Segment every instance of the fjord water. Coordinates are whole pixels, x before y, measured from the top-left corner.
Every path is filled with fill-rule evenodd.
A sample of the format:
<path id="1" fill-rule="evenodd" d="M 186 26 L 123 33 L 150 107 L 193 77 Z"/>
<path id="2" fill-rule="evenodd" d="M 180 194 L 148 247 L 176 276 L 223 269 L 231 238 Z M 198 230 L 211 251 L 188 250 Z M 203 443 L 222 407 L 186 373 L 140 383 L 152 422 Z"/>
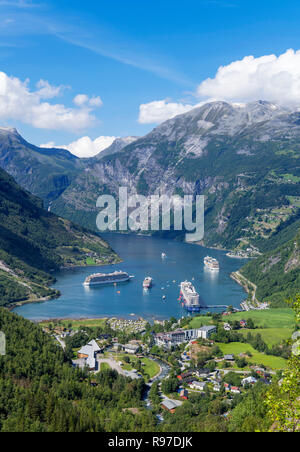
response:
<path id="1" fill-rule="evenodd" d="M 28 304 L 17 308 L 13 311 L 34 321 L 58 318 L 88 318 L 114 316 L 129 318 L 131 314 L 148 319 L 165 319 L 173 316 L 177 318 L 187 314 L 178 301 L 180 282 L 187 280 L 191 281 L 200 295 L 205 305 L 232 305 L 238 308 L 245 297 L 245 291 L 229 277 L 232 272 L 238 270 L 246 260 L 228 258 L 224 251 L 207 249 L 194 244 L 183 243 L 165 239 L 133 235 L 107 234 L 103 236 L 124 261 L 120 264 L 97 267 L 79 268 L 64 270 L 54 276 L 58 279 L 54 287 L 62 293 L 59 299 L 33 304 Z M 83 283 L 86 277 L 92 273 L 101 272 L 109 272 L 121 269 L 136 277 L 132 281 L 116 285 L 84 287 Z M 203 258 L 208 255 L 217 258 L 220 263 L 220 272 L 214 272 L 204 269 Z M 143 279 L 150 275 L 153 279 L 153 288 L 146 292 L 142 288 Z M 167 259 L 161 259 L 161 252 L 166 253 Z M 221 312 L 217 309 L 212 312 Z M 166 300 L 162 299 L 165 294 Z M 211 309 L 207 308 L 203 312 Z"/>

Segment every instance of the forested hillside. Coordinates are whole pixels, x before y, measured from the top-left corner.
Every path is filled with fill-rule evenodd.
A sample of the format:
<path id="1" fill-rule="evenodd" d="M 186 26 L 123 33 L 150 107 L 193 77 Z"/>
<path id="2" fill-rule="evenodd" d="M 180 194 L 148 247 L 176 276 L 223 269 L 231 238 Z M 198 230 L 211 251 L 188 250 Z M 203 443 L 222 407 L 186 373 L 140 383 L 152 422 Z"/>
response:
<path id="1" fill-rule="evenodd" d="M 228 420 L 222 414 L 228 410 L 228 404 L 218 395 L 196 394 L 173 414 L 164 412 L 164 422 L 159 424 L 155 415 L 151 410 L 147 410 L 142 399 L 144 380 L 132 380 L 119 375 L 115 371 L 105 370 L 91 377 L 82 371 L 73 369 L 59 346 L 53 343 L 53 339 L 42 331 L 41 327 L 0 307 L 0 330 L 6 334 L 6 356 L 0 356 L 0 431 L 5 432 L 95 432 L 150 432 L 243 431 L 267 430 L 270 424 L 266 416 L 266 408 L 263 403 L 267 385 L 258 385 L 251 391 L 234 399 L 231 405 L 232 414 Z"/>
<path id="2" fill-rule="evenodd" d="M 49 272 L 56 270 L 63 266 L 98 264 L 117 262 L 118 258 L 104 240 L 81 227 L 76 226 L 69 221 L 60 218 L 51 213 L 45 211 L 42 207 L 42 201 L 21 189 L 10 176 L 1 169 L 0 174 L 0 305 L 8 305 L 9 303 L 27 300 L 32 301 L 45 297 L 54 297 L 57 293 L 47 286 L 54 281 Z"/>
<path id="3" fill-rule="evenodd" d="M 149 431 L 154 425 L 154 420 L 152 414 L 144 409 L 142 416 L 136 416 L 125 409 L 135 407 L 142 407 L 141 396 L 143 381 L 133 381 L 120 376 L 114 371 L 107 371 L 100 374 L 96 377 L 98 387 L 91 386 L 89 379 L 82 371 L 75 371 L 65 357 L 61 348 L 54 344 L 51 338 L 44 333 L 40 327 L 3 309 L 0 309 L 0 330 L 5 333 L 7 345 L 5 356 L 0 356 L 0 431 L 16 432 L 21 431 L 44 431 L 70 432 L 113 431 Z"/>
<path id="4" fill-rule="evenodd" d="M 282 245 L 271 251 L 267 252 L 260 257 L 250 262 L 239 271 L 249 280 L 257 286 L 256 297 L 260 302 L 269 302 L 275 307 L 284 306 L 285 300 L 296 296 L 300 291 L 300 230 L 293 239 L 286 242 Z"/>

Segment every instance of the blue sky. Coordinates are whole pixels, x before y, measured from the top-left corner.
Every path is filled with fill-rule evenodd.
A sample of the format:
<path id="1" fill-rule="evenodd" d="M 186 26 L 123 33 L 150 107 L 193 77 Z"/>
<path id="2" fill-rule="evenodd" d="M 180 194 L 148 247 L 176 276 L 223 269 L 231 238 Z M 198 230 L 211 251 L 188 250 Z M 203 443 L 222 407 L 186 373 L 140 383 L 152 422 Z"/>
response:
<path id="1" fill-rule="evenodd" d="M 28 1 L 24 0 L 0 1 L 0 70 L 6 75 L 2 81 L 6 88 L 8 76 L 11 87 L 8 96 L 15 92 L 25 97 L 19 110 L 17 105 L 7 113 L 6 103 L 1 111 L 1 79 L 0 86 L 0 121 L 3 126 L 16 126 L 26 139 L 37 144 L 52 142 L 60 145 L 69 143 L 86 135 L 93 139 L 102 136 L 113 136 L 142 135 L 151 130 L 162 119 L 155 120 L 158 106 L 161 114 L 158 118 L 168 118 L 173 111 L 180 113 L 206 99 L 223 98 L 223 92 L 215 86 L 198 88 L 207 78 L 215 78 L 218 68 L 252 55 L 257 58 L 273 54 L 278 56 L 290 49 L 297 51 L 300 47 L 300 2 L 296 0 L 218 0 L 143 0 L 113 0 L 109 1 L 97 0 L 46 0 Z M 248 96 L 248 92 L 232 93 L 232 101 L 247 100 L 265 91 L 260 86 L 254 94 Z M 290 56 L 286 64 L 288 73 L 298 78 L 297 70 L 288 68 L 295 63 L 295 56 Z M 139 122 L 140 105 L 151 105 L 144 110 Z M 87 97 L 73 100 L 80 94 Z M 43 119 L 34 118 L 42 113 Z M 158 101 L 164 104 L 151 104 Z"/>

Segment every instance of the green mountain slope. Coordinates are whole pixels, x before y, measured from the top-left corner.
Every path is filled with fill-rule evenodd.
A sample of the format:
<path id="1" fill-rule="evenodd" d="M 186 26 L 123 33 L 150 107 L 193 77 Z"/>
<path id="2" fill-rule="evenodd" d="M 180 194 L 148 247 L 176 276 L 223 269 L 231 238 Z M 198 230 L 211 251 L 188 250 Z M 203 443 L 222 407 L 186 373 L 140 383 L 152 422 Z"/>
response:
<path id="1" fill-rule="evenodd" d="M 115 371 L 102 372 L 92 377 L 97 383 L 96 387 L 91 386 L 90 382 L 91 378 L 84 371 L 75 371 L 61 348 L 54 343 L 52 338 L 45 334 L 39 326 L 21 317 L 0 308 L 0 330 L 6 335 L 6 356 L 0 356 L 0 432 L 68 432 L 139 431 L 143 432 L 155 428 L 155 418 L 150 411 L 142 407 L 142 400 L 143 380 L 133 380 L 118 375 Z M 133 415 L 129 410 L 134 407 L 139 408 L 143 415 Z"/>
<path id="2" fill-rule="evenodd" d="M 256 295 L 256 299 L 261 302 L 270 302 L 273 307 L 285 306 L 285 300 L 295 296 L 300 293 L 300 228 L 294 239 L 290 240 L 273 250 L 266 253 L 260 257 L 250 262 L 240 270 L 240 273 L 250 281 L 257 286 Z"/>
<path id="3" fill-rule="evenodd" d="M 0 166 L 7 172 L 12 175 L 19 184 L 24 188 L 44 200 L 45 205 L 48 207 L 51 201 L 59 197 L 68 186 L 72 180 L 79 172 L 81 168 L 81 161 L 71 153 L 63 149 L 44 149 L 33 145 L 24 140 L 15 129 L 0 128 Z"/>
<path id="4" fill-rule="evenodd" d="M 300 203 L 300 118 L 300 114 L 266 102 L 254 102 L 241 107 L 222 102 L 210 103 L 167 121 L 145 136 L 135 141 L 118 152 L 95 161 L 85 160 L 85 170 L 76 175 L 64 192 L 53 203 L 53 210 L 59 214 L 65 212 L 68 218 L 87 221 L 90 227 L 95 227 L 96 200 L 100 193 L 110 193 L 117 195 L 120 186 L 127 186 L 129 191 L 147 195 L 158 194 L 202 194 L 206 196 L 205 207 L 206 211 L 204 244 L 229 249 L 243 249 L 260 247 L 263 252 L 274 233 L 280 239 L 279 244 L 284 242 L 283 236 L 276 234 L 298 215 Z"/>
<path id="5" fill-rule="evenodd" d="M 77 159 L 66 151 L 41 149 L 28 144 L 14 131 L 0 130 L 0 166 L 15 177 L 18 183 L 43 199 L 46 206 L 50 206 L 52 211 L 77 223 L 95 230 L 97 213 L 96 200 L 100 194 L 118 194 L 119 187 L 127 187 L 129 192 L 149 195 L 158 194 L 205 195 L 205 230 L 204 245 L 237 250 L 251 249 L 254 256 L 256 247 L 262 252 L 270 249 L 268 244 L 274 241 L 279 246 L 292 236 L 296 228 L 293 224 L 299 220 L 300 196 L 300 113 L 268 102 L 258 101 L 243 105 L 220 102 L 209 103 L 164 122 L 147 135 L 132 142 L 123 148 L 116 147 L 105 155 L 105 151 L 93 159 Z"/>
<path id="6" fill-rule="evenodd" d="M 0 174 L 0 305 L 8 305 L 13 302 L 26 301 L 33 301 L 47 297 L 54 297 L 57 293 L 47 286 L 54 280 L 49 272 L 58 269 L 63 266 L 69 266 L 93 264 L 101 264 L 117 262 L 118 258 L 105 241 L 81 227 L 76 226 L 69 221 L 58 217 L 51 213 L 45 211 L 42 207 L 42 201 L 21 189 L 10 176 L 1 169 Z"/>

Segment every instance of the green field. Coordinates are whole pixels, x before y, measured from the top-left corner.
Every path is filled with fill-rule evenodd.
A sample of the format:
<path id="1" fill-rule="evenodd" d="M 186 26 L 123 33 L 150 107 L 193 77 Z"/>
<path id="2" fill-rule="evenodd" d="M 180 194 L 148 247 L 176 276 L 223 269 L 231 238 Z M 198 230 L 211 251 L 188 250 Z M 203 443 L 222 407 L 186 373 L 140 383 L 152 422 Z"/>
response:
<path id="1" fill-rule="evenodd" d="M 160 368 L 158 364 L 154 361 L 146 357 L 140 358 L 140 359 L 143 365 L 142 370 L 144 374 L 149 376 L 149 378 L 152 378 L 159 373 Z M 135 364 L 138 359 L 137 357 L 126 354 L 122 354 L 118 355 L 115 355 L 114 358 L 116 361 L 120 361 L 124 362 L 122 368 L 125 370 L 130 371 L 134 369 L 135 368 Z M 125 363 L 124 358 L 125 356 L 130 358 L 130 363 Z"/>
<path id="2" fill-rule="evenodd" d="M 263 365 L 274 370 L 284 369 L 286 365 L 286 360 L 280 357 L 270 356 L 272 355 L 266 355 L 257 351 L 249 344 L 242 343 L 238 342 L 233 342 L 226 344 L 222 343 L 218 343 L 219 348 L 222 350 L 223 354 L 233 354 L 237 356 L 241 353 L 251 352 L 252 357 L 247 359 L 250 363 L 258 365 Z"/>
<path id="3" fill-rule="evenodd" d="M 149 375 L 150 378 L 152 378 L 159 373 L 160 368 L 158 364 L 155 362 L 147 358 L 142 358 L 141 360 L 144 365 L 145 363 L 145 366 L 143 366 L 143 372 L 148 375 Z"/>
<path id="4" fill-rule="evenodd" d="M 90 258 L 86 258 L 86 265 L 90 266 L 97 265 L 94 259 Z"/>
<path id="5" fill-rule="evenodd" d="M 295 183 L 296 183 L 300 182 L 300 178 L 299 177 L 289 173 L 285 174 L 281 174 L 282 177 L 287 181 L 291 181 Z"/>
<path id="6" fill-rule="evenodd" d="M 273 328 L 285 329 L 287 328 L 291 330 L 295 327 L 295 317 L 292 309 L 286 308 L 280 308 L 278 309 L 272 309 L 257 311 L 246 311 L 234 313 L 223 317 L 224 322 L 244 319 L 246 320 L 250 318 L 254 321 L 255 326 L 259 328 L 266 328 L 275 329 Z M 212 318 L 207 316 L 196 316 L 189 322 L 188 328 L 198 328 L 204 325 L 210 325 L 212 322 Z"/>
<path id="7" fill-rule="evenodd" d="M 109 364 L 105 362 L 104 362 L 100 364 L 100 371 L 102 371 L 109 370 L 110 368 Z"/>
<path id="8" fill-rule="evenodd" d="M 261 335 L 264 342 L 270 347 L 277 344 L 283 342 L 281 341 L 287 340 L 291 337 L 293 333 L 293 329 L 287 328 L 271 328 L 261 329 L 259 328 L 254 330 L 244 329 L 238 331 L 244 336 L 248 336 L 246 335 L 250 332 L 253 335 L 259 334 Z"/>
<path id="9" fill-rule="evenodd" d="M 254 321 L 255 326 L 262 328 L 293 328 L 295 324 L 295 317 L 292 309 L 286 308 L 280 308 L 278 309 L 273 309 L 257 311 L 238 312 L 225 317 L 224 318 L 224 322 L 227 319 L 232 321 L 237 320 L 245 319 L 246 320 L 250 318 Z"/>
<path id="10" fill-rule="evenodd" d="M 212 318 L 208 316 L 197 316 L 192 319 L 187 328 L 199 328 L 202 326 L 206 325 L 210 325 L 212 321 Z"/>

